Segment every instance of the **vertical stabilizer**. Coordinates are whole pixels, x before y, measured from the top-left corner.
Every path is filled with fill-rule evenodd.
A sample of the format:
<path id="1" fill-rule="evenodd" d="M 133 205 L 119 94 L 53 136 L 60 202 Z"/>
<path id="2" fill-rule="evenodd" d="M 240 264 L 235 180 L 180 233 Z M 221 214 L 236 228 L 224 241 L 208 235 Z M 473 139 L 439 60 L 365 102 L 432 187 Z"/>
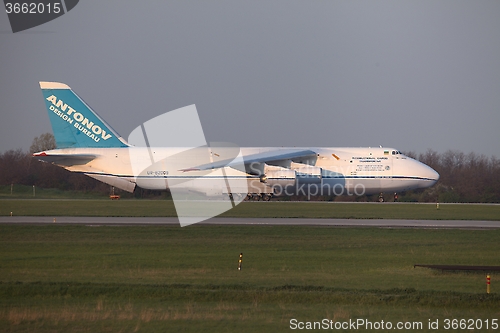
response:
<path id="1" fill-rule="evenodd" d="M 40 86 L 42 90 L 53 131 L 57 148 L 81 148 L 85 147 L 92 148 L 127 147 L 127 143 L 103 120 L 74 92 L 66 84 L 55 82 L 40 82 Z"/>

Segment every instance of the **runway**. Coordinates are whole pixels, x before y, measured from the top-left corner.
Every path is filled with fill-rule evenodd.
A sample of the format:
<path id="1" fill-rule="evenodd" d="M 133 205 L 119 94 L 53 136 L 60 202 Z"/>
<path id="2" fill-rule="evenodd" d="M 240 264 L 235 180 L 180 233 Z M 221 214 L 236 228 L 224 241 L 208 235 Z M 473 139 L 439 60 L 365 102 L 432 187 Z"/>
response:
<path id="1" fill-rule="evenodd" d="M 412 220 L 390 219 L 318 219 L 296 218 L 226 218 L 216 217 L 197 224 L 200 225 L 260 225 L 264 226 L 269 225 L 290 225 L 313 226 L 338 227 L 363 227 L 386 228 L 409 228 L 444 229 L 448 228 L 467 229 L 496 229 L 500 228 L 500 221 L 451 220 Z M 64 217 L 9 216 L 5 217 L 0 217 L 0 224 L 12 224 L 19 225 L 23 224 L 36 225 L 77 225 L 100 226 L 141 225 L 179 225 L 177 218 L 167 217 Z"/>

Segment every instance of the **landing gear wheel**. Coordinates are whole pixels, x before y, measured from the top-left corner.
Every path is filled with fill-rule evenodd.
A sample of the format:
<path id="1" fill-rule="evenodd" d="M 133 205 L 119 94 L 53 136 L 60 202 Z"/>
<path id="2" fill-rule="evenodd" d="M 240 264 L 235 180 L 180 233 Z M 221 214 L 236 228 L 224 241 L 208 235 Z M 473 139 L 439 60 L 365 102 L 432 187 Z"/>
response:
<path id="1" fill-rule="evenodd" d="M 267 194 L 263 194 L 262 197 L 263 201 L 270 201 L 271 197 L 271 195 Z"/>

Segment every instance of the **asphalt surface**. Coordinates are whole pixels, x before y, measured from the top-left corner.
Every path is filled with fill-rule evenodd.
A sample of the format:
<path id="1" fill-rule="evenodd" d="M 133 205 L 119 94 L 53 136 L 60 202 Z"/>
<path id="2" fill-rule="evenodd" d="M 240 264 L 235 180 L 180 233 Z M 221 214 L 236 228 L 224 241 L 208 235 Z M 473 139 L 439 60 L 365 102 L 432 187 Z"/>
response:
<path id="1" fill-rule="evenodd" d="M 367 227 L 390 228 L 416 228 L 437 229 L 446 228 L 469 229 L 495 229 L 500 228 L 500 221 L 449 220 L 415 220 L 369 219 L 317 219 L 295 218 L 224 218 L 216 217 L 198 224 L 205 225 L 295 225 L 318 226 L 345 227 Z M 93 225 L 91 226 L 106 225 L 179 225 L 178 219 L 170 217 L 56 217 L 21 216 L 5 217 L 0 217 L 0 224 L 20 224 L 43 225 L 53 224 L 70 225 Z"/>
<path id="2" fill-rule="evenodd" d="M 434 269 L 442 270 L 457 271 L 483 271 L 487 272 L 500 271 L 500 266 L 482 266 L 460 265 L 426 265 L 416 264 L 415 263 L 414 268 L 418 267 Z"/>

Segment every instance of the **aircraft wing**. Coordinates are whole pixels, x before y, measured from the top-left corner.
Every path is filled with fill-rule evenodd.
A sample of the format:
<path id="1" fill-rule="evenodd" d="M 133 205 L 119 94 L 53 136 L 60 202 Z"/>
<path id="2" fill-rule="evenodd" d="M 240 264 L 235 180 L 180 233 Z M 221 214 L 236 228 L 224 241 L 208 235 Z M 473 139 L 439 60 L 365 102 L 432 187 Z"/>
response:
<path id="1" fill-rule="evenodd" d="M 239 159 L 228 159 L 201 165 L 190 168 L 179 170 L 182 171 L 198 171 L 214 169 L 226 167 L 237 167 L 243 164 L 246 168 L 255 163 L 265 163 L 271 165 L 279 165 L 279 162 L 286 160 L 291 160 L 298 163 L 303 163 L 304 161 L 315 160 L 317 156 L 317 153 L 308 149 L 277 149 L 279 150 L 269 151 L 248 155 L 242 157 L 243 161 Z"/>
<path id="2" fill-rule="evenodd" d="M 65 166 L 82 165 L 86 164 L 91 161 L 97 157 L 96 155 L 88 154 L 47 154 L 46 152 L 36 153 L 32 155 L 42 161 L 57 164 L 55 165 Z"/>

